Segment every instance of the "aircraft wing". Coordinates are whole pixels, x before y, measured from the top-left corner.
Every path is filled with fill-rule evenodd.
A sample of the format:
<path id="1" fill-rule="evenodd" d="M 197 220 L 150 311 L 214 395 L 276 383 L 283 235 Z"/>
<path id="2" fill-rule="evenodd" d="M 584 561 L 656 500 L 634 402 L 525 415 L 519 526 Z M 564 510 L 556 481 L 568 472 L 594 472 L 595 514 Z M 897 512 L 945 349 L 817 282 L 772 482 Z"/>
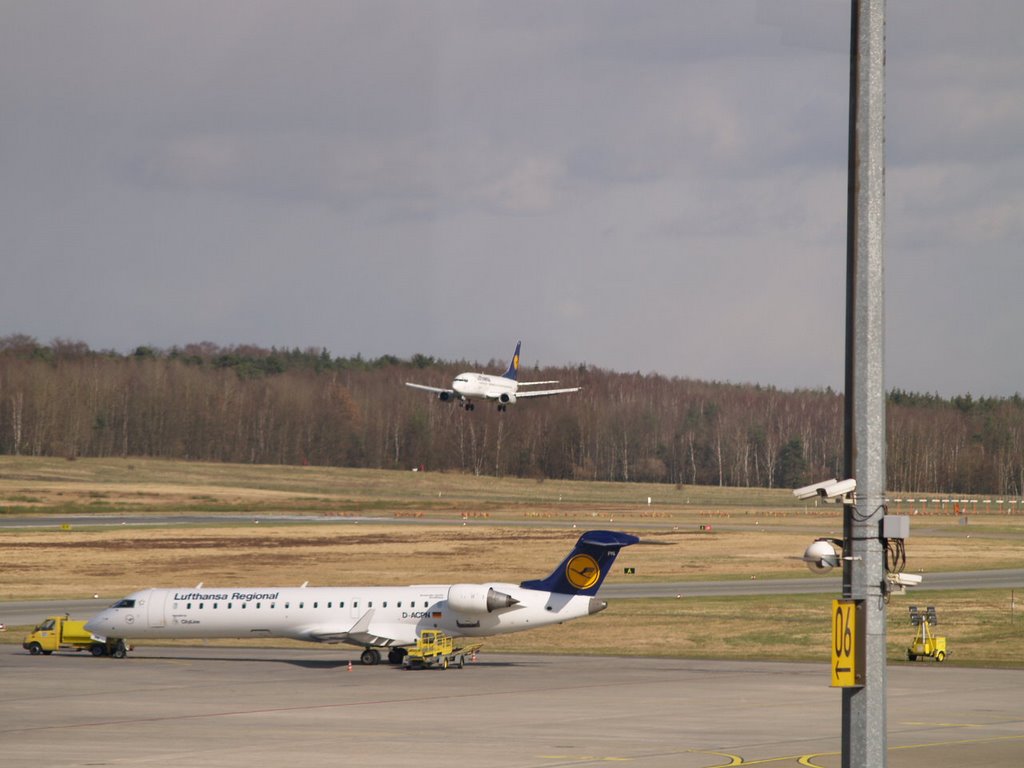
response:
<path id="1" fill-rule="evenodd" d="M 452 389 L 444 388 L 439 388 L 410 382 L 406 382 L 406 386 L 413 388 L 430 392 L 437 394 L 442 394 L 446 393 L 451 398 L 457 397 L 456 393 Z"/>
<path id="2" fill-rule="evenodd" d="M 582 387 L 574 387 L 572 388 L 564 388 L 548 390 L 528 391 L 518 391 L 516 394 L 516 399 L 521 399 L 535 397 L 542 397 L 576 392 L 582 389 Z"/>
<path id="3" fill-rule="evenodd" d="M 361 646 L 380 646 L 407 645 L 415 642 L 415 629 L 409 638 L 408 631 L 402 632 L 403 627 L 390 626 L 390 632 L 388 625 L 375 627 L 371 626 L 375 609 L 369 609 L 352 625 L 340 625 L 336 624 L 313 626 L 304 633 L 313 641 L 328 643 L 345 643 Z"/>

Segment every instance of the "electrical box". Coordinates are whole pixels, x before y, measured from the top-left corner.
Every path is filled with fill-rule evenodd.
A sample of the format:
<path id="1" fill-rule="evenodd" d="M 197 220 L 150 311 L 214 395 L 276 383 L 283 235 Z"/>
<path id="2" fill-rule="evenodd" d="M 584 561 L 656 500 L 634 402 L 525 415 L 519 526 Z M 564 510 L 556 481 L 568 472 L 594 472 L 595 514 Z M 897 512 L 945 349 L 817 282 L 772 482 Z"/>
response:
<path id="1" fill-rule="evenodd" d="M 882 538 L 887 539 L 908 539 L 910 530 L 910 517 L 902 515 L 885 515 L 882 520 Z"/>

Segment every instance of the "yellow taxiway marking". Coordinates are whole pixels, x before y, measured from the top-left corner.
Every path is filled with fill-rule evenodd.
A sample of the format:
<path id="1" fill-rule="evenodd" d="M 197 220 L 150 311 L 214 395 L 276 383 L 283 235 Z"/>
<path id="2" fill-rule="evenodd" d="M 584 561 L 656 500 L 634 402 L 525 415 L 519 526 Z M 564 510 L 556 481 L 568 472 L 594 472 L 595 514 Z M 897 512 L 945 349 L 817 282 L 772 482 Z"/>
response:
<path id="1" fill-rule="evenodd" d="M 730 753 L 701 750 L 682 750 L 682 752 L 726 758 L 726 762 L 714 763 L 705 768 L 736 768 L 744 766 L 766 765 L 772 763 L 794 762 L 806 768 L 826 768 L 814 761 L 819 758 L 841 756 L 840 752 L 835 751 L 800 755 L 792 755 L 750 760 L 746 760 L 741 756 Z M 1024 735 L 1012 735 L 987 737 L 895 746 L 890 746 L 888 751 L 918 749 L 1011 741 L 1024 741 Z M 577 762 L 629 762 L 638 758 L 580 755 L 541 755 L 541 759 L 558 760 Z M 920 725 L 927 725 L 949 727 L 982 727 L 974 724 L 958 724 L 916 723 Z"/>
<path id="2" fill-rule="evenodd" d="M 947 740 L 947 741 L 895 746 L 888 747 L 889 751 L 918 749 L 989 743 L 1024 740 L 1024 735 L 1006 735 L 971 739 Z M 827 752 L 805 755 L 799 759 L 799 765 L 809 768 L 825 768 L 812 761 L 817 758 L 840 756 L 841 752 Z M 951 725 L 948 727 L 979 727 L 981 726 L 961 725 Z"/>

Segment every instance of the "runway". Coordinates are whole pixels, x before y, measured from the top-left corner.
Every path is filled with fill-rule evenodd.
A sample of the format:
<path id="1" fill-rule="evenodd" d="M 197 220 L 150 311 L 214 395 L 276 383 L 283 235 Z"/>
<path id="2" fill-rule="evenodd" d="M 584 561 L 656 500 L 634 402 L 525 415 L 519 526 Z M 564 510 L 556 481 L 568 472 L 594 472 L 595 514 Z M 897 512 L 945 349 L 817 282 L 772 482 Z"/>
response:
<path id="1" fill-rule="evenodd" d="M 341 648 L 304 650 L 145 646 L 123 661 L 75 654 L 34 657 L 11 645 L 0 647 L 0 678 L 5 682 L 0 712 L 0 751 L 5 765 L 58 766 L 187 766 L 191 768 L 312 765 L 438 768 L 457 766 L 521 768 L 623 764 L 645 768 L 706 768 L 729 765 L 840 767 L 841 719 L 839 690 L 830 689 L 828 664 L 699 661 L 668 659 L 483 654 L 464 669 L 408 671 L 386 666 L 347 668 L 356 652 Z M 888 673 L 888 765 L 894 768 L 960 768 L 965 765 L 1018 766 L 1024 761 L 1024 672 L 952 668 L 932 663 L 892 667 Z"/>

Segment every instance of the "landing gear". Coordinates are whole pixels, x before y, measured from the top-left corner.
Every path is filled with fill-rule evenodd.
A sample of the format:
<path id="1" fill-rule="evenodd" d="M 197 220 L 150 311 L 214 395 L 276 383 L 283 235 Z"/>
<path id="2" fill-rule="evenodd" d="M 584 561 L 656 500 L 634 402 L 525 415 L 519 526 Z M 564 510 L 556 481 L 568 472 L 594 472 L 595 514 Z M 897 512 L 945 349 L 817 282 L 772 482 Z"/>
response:
<path id="1" fill-rule="evenodd" d="M 471 411 L 475 410 L 475 404 L 467 401 L 464 405 L 464 409 L 467 411 Z"/>
<path id="2" fill-rule="evenodd" d="M 372 648 L 367 648 L 361 653 L 360 660 L 362 664 L 367 666 L 380 664 L 380 652 Z"/>
<path id="3" fill-rule="evenodd" d="M 113 658 L 122 659 L 126 657 L 128 648 L 123 639 L 118 639 L 115 644 L 110 654 Z"/>
<path id="4" fill-rule="evenodd" d="M 404 648 L 395 648 L 388 651 L 388 663 L 395 665 L 401 665 L 408 651 Z"/>

